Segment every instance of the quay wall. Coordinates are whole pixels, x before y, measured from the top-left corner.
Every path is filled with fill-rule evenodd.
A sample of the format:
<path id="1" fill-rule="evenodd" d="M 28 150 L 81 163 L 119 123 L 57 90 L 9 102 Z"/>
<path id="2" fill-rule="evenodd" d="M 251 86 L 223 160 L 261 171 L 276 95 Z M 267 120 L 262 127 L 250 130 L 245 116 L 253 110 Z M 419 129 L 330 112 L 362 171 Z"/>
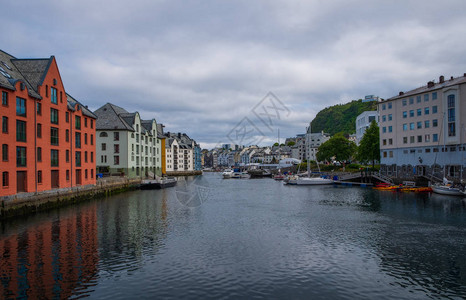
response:
<path id="1" fill-rule="evenodd" d="M 0 197 L 0 220 L 45 210 L 69 204 L 76 203 L 94 198 L 122 192 L 138 188 L 142 179 L 130 179 L 122 177 L 108 177 L 98 179 L 95 185 L 90 185 L 78 186 L 70 188 L 55 189 L 36 193 L 20 193 L 15 195 Z"/>
<path id="2" fill-rule="evenodd" d="M 168 176 L 189 176 L 198 175 L 202 175 L 202 171 L 198 170 L 199 171 L 167 171 L 166 174 Z"/>

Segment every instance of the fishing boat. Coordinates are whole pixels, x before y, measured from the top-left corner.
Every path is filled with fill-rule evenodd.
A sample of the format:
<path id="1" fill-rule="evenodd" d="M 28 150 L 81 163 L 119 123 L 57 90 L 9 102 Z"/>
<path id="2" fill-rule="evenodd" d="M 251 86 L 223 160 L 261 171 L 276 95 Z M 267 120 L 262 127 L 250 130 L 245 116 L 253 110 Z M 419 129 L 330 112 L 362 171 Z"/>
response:
<path id="1" fill-rule="evenodd" d="M 239 179 L 244 178 L 248 178 L 251 176 L 246 172 L 235 171 L 231 176 L 231 178 Z"/>

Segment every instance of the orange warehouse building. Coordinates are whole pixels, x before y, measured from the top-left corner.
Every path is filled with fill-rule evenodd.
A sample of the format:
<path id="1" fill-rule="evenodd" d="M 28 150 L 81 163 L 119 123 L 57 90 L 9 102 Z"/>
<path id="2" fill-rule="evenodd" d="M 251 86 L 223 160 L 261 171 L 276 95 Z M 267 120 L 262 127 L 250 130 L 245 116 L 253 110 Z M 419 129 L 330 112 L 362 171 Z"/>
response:
<path id="1" fill-rule="evenodd" d="M 78 185 L 95 185 L 95 124 L 96 116 L 83 105 L 66 93 L 55 58 L 35 59 L 18 59 L 0 50 L 0 92 L 2 96 L 2 102 L 0 106 L 0 117 L 2 121 L 0 136 L 0 143 L 2 147 L 2 158 L 0 162 L 0 173 L 1 179 L 0 196 L 13 195 L 22 192 L 39 192 L 59 188 L 67 188 Z"/>

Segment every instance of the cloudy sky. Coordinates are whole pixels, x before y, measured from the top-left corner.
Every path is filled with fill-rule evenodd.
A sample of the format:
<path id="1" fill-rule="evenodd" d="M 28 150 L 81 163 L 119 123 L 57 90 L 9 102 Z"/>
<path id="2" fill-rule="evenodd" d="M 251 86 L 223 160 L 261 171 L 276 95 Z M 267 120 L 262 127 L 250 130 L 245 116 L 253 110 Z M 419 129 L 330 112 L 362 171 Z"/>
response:
<path id="1" fill-rule="evenodd" d="M 302 1 L 284 0 L 232 1 L 96 0 L 2 1 L 0 49 L 20 58 L 56 57 L 67 92 L 95 110 L 107 101 L 139 113 L 145 118 L 154 118 L 167 126 L 164 130 L 185 132 L 206 147 L 239 141 L 237 132 L 245 128 L 252 128 L 256 137 L 260 135 L 262 145 L 276 142 L 278 129 L 282 138 L 302 133 L 318 111 L 328 106 L 374 94 L 384 98 L 424 85 L 430 80 L 438 80 L 439 75 L 459 76 L 466 72 L 466 0 L 426 1 L 394 0 L 390 1 L 360 0 L 325 1 L 315 0 Z M 265 97 L 271 91 L 275 97 Z"/>

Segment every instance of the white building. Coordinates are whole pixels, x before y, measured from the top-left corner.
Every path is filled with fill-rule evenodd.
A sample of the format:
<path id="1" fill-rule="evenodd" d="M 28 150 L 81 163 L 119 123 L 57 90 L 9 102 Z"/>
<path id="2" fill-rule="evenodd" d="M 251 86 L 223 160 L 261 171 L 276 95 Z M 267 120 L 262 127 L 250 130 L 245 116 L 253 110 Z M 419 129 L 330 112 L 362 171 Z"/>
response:
<path id="1" fill-rule="evenodd" d="M 130 113 L 124 109 L 113 104 L 108 103 L 93 112 L 98 118 L 96 122 L 96 147 L 97 159 L 96 164 L 99 173 L 123 174 L 131 178 L 138 177 L 152 177 L 154 174 L 161 175 L 161 141 L 157 137 L 156 120 L 142 121 L 138 112 Z"/>
<path id="2" fill-rule="evenodd" d="M 372 121 L 376 121 L 378 125 L 379 121 L 379 117 L 378 111 L 366 111 L 357 116 L 356 121 L 356 143 L 358 146 L 366 130 L 370 125 Z M 385 118 L 389 118 L 390 120 L 394 117 L 391 115 L 386 115 L 388 116 L 382 116 Z"/>
<path id="3" fill-rule="evenodd" d="M 166 151 L 166 170 L 168 175 L 170 171 L 171 172 L 184 171 L 194 171 L 194 149 L 196 145 L 195 141 L 191 139 L 184 133 L 171 133 L 169 132 L 165 134 L 166 138 L 166 144 L 165 142 Z"/>

